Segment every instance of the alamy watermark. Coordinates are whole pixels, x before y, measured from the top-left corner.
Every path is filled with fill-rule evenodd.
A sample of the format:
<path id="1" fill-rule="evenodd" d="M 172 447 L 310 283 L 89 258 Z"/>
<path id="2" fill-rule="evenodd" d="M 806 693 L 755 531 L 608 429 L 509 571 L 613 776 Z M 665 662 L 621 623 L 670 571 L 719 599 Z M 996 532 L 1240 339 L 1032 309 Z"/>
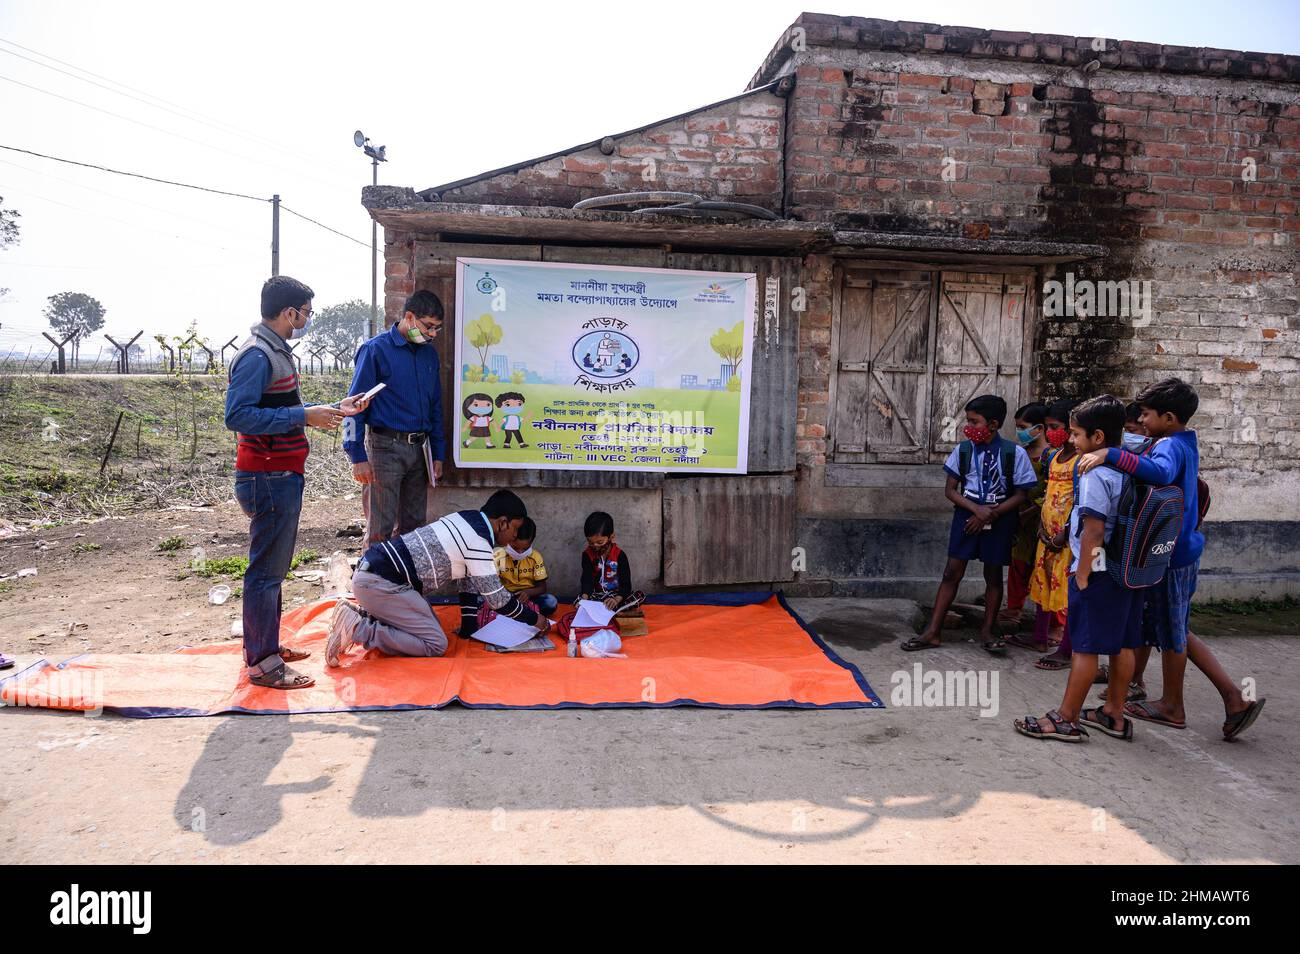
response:
<path id="1" fill-rule="evenodd" d="M 999 672 L 995 670 L 952 670 L 926 669 L 919 663 L 915 663 L 911 670 L 897 670 L 891 676 L 890 705 L 894 707 L 978 707 L 980 717 L 987 718 L 997 717 L 1000 707 Z"/>
<path id="2" fill-rule="evenodd" d="M 1087 279 L 1076 279 L 1073 272 L 1065 272 L 1064 281 L 1050 280 L 1043 285 L 1043 315 L 1050 318 L 1069 317 L 1113 317 L 1130 319 L 1133 327 L 1145 327 L 1153 321 L 1153 301 L 1152 282 L 1148 280 L 1095 281 Z"/>

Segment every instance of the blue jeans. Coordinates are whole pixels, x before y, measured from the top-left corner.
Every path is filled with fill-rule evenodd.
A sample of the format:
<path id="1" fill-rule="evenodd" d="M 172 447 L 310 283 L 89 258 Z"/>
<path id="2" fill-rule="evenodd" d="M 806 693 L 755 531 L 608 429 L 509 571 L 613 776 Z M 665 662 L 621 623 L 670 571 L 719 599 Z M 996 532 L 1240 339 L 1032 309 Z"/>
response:
<path id="1" fill-rule="evenodd" d="M 237 470 L 235 477 L 235 496 L 242 510 L 250 519 L 249 565 L 243 580 L 243 646 L 246 666 L 254 666 L 278 651 L 281 611 L 281 587 L 292 561 L 302 503 L 304 476 L 290 471 L 272 471 L 262 472 Z"/>

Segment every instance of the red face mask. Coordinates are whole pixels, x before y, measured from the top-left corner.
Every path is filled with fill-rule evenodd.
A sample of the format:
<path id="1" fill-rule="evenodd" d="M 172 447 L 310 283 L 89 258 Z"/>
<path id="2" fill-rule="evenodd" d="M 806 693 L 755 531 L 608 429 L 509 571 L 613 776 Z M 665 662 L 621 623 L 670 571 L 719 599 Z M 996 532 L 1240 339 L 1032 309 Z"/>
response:
<path id="1" fill-rule="evenodd" d="M 1068 436 L 1068 431 L 1063 428 L 1054 428 L 1046 431 L 1045 436 L 1049 445 L 1053 447 L 1060 447 L 1064 445 Z"/>
<path id="2" fill-rule="evenodd" d="M 983 425 L 977 427 L 968 424 L 963 429 L 964 436 L 973 442 L 979 444 L 985 443 L 991 438 L 993 433 L 987 426 Z"/>

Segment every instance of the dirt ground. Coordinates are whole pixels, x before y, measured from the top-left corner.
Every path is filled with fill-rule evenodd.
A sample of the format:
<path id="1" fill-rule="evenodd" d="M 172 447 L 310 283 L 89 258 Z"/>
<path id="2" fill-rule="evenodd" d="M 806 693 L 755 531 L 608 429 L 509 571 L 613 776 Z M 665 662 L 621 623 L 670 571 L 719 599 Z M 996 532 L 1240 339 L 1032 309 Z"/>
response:
<path id="1" fill-rule="evenodd" d="M 925 669 L 982 671 L 998 678 L 997 714 L 986 718 L 974 706 L 892 706 L 886 710 L 748 711 L 694 709 L 525 711 L 447 710 L 323 715 L 136 720 L 17 709 L 0 711 L 0 856 L 19 862 L 871 862 L 1191 863 L 1300 861 L 1296 736 L 1285 730 L 1300 694 L 1297 668 L 1278 664 L 1297 643 L 1289 635 L 1217 636 L 1209 641 L 1234 676 L 1255 678 L 1269 705 L 1258 723 L 1236 744 L 1220 740 L 1221 707 L 1209 684 L 1193 669 L 1188 678 L 1190 727 L 1182 732 L 1140 724 L 1132 744 L 1100 737 L 1077 747 L 1027 740 L 1012 732 L 1011 718 L 1057 705 L 1065 675 L 1038 672 L 1026 651 L 995 660 L 960 638 L 920 660 L 896 647 L 910 633 L 916 606 L 903 601 L 792 600 L 793 607 L 890 702 L 896 674 Z M 242 553 L 244 520 L 232 504 L 203 510 L 158 512 L 0 539 L 0 577 L 35 565 L 39 576 L 0 584 L 0 648 L 26 663 L 88 651 L 154 651 L 227 639 L 240 604 L 208 605 L 209 581 L 187 572 L 191 547 L 202 546 L 209 559 Z M 357 516 L 357 501 L 309 501 L 298 548 L 355 553 L 361 541 L 334 534 Z M 285 600 L 315 598 L 321 587 L 290 580 Z M 185 549 L 160 554 L 159 540 L 182 536 Z"/>

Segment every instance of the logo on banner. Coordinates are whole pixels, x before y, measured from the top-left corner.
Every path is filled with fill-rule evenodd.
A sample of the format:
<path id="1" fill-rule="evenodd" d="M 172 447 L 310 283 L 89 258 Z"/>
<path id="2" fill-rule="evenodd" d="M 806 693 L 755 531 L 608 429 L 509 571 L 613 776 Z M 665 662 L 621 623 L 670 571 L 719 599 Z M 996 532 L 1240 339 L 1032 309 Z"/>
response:
<path id="1" fill-rule="evenodd" d="M 572 352 L 573 361 L 580 370 L 593 377 L 612 378 L 630 373 L 640 360 L 639 346 L 626 332 L 593 331 L 583 335 L 576 340 Z"/>
<path id="2" fill-rule="evenodd" d="M 735 300 L 720 283 L 715 281 L 707 286 L 693 299 L 697 302 L 708 303 L 734 304 Z"/>
<path id="3" fill-rule="evenodd" d="M 477 290 L 484 294 L 491 294 L 497 288 L 498 284 L 496 280 L 491 277 L 490 273 L 486 273 L 477 281 L 476 286 Z"/>

